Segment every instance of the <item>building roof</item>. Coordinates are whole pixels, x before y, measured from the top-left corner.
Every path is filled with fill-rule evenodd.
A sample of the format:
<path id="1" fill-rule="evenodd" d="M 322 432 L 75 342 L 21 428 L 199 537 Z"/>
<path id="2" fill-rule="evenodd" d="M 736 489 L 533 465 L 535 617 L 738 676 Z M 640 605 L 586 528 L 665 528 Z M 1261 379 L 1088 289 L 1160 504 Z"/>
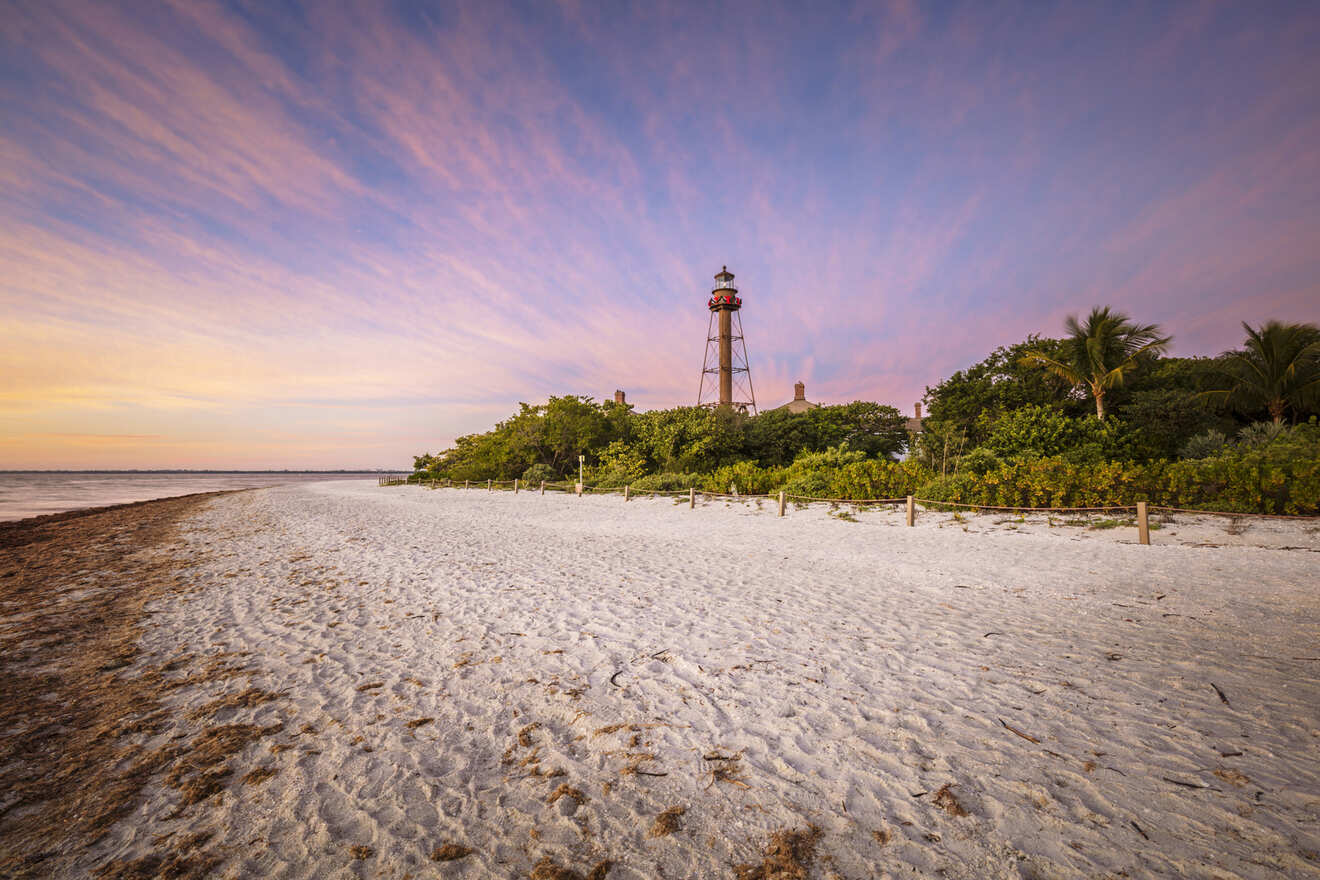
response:
<path id="1" fill-rule="evenodd" d="M 795 414 L 805 412 L 812 408 L 818 408 L 820 404 L 807 401 L 804 399 L 795 399 L 775 408 L 775 410 L 786 410 Z"/>
<path id="2" fill-rule="evenodd" d="M 805 384 L 799 381 L 795 385 L 795 394 L 794 399 L 779 407 L 774 408 L 772 411 L 781 410 L 786 410 L 792 413 L 796 414 L 805 412 L 812 408 L 820 407 L 822 405 L 805 400 Z"/>

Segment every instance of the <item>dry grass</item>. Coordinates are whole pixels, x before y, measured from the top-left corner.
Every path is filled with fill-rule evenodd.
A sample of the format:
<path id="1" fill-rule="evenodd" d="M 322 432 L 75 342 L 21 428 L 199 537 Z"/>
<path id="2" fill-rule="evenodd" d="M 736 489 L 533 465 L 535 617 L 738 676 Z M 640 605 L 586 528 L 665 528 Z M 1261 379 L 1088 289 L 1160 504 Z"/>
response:
<path id="1" fill-rule="evenodd" d="M 425 717 L 408 721 L 405 726 L 410 730 L 415 730 L 434 721 L 434 717 Z"/>
<path id="2" fill-rule="evenodd" d="M 235 693 L 223 695 L 191 711 L 188 716 L 195 720 L 211 717 L 226 709 L 237 709 L 250 708 L 280 699 L 286 694 L 250 687 L 242 691 Z"/>
<path id="3" fill-rule="evenodd" d="M 0 624 L 21 615 L 22 625 L 0 626 L 0 754 L 7 756 L 0 769 L 0 790 L 7 794 L 0 812 L 0 875 L 24 879 L 66 874 L 85 848 L 140 803 L 141 789 L 170 763 L 173 752 L 140 753 L 137 737 L 161 731 L 169 721 L 159 701 L 176 684 L 165 676 L 192 661 L 178 654 L 156 668 L 126 671 L 138 662 L 143 606 L 158 597 L 188 591 L 186 582 L 176 582 L 168 555 L 137 552 L 174 542 L 176 524 L 217 493 L 0 523 Z M 200 876 L 214 865 L 211 855 L 175 850 L 105 867 L 103 877 Z"/>
<path id="4" fill-rule="evenodd" d="M 969 814 L 950 789 L 952 784 L 946 784 L 936 791 L 932 799 L 934 804 L 942 809 L 952 817 L 964 817 Z"/>
<path id="5" fill-rule="evenodd" d="M 167 852 L 153 853 L 137 859 L 112 861 L 96 871 L 95 876 L 101 880 L 154 880 L 158 878 L 171 878 L 175 880 L 200 880 L 211 875 L 223 860 L 212 852 L 198 852 L 212 837 L 211 832 L 201 832 L 196 834 L 181 836 Z M 159 846 L 167 841 L 156 841 Z"/>
<path id="6" fill-rule="evenodd" d="M 771 837 L 763 851 L 763 860 L 758 864 L 744 864 L 733 867 L 737 880 L 806 880 L 810 864 L 814 860 L 816 846 L 823 832 L 813 825 L 805 829 L 776 831 Z"/>
<path id="7" fill-rule="evenodd" d="M 1219 768 L 1214 770 L 1214 775 L 1238 787 L 1245 786 L 1251 781 L 1247 776 L 1239 771 L 1232 769 Z"/>
<path id="8" fill-rule="evenodd" d="M 718 783 L 732 784 L 744 788 L 750 788 L 745 781 L 746 776 L 741 766 L 741 753 L 733 755 L 723 755 L 718 752 L 713 752 L 702 756 L 705 761 L 714 763 L 709 773 L 709 780 L 706 787 L 708 788 Z"/>
<path id="9" fill-rule="evenodd" d="M 687 810 L 682 806 L 675 806 L 667 809 L 659 814 L 647 834 L 648 839 L 668 836 L 682 829 L 679 819 Z"/>
<path id="10" fill-rule="evenodd" d="M 257 670 L 248 666 L 229 663 L 229 658 L 237 656 L 246 656 L 246 652 L 235 654 L 226 652 L 221 654 L 212 655 L 203 669 L 181 678 L 170 680 L 167 686 L 174 689 L 214 683 L 237 677 L 254 675 Z M 161 667 L 162 671 L 170 671 L 179 667 L 174 660 Z"/>
<path id="11" fill-rule="evenodd" d="M 641 753 L 626 753 L 624 757 L 628 761 L 619 773 L 624 776 L 663 776 L 668 774 L 642 770 L 643 765 L 657 760 L 658 756 L 654 753 L 643 752 Z"/>
<path id="12" fill-rule="evenodd" d="M 583 876 L 577 872 L 559 865 L 547 856 L 542 858 L 534 867 L 530 875 L 530 880 L 583 880 Z"/>
<path id="13" fill-rule="evenodd" d="M 376 853 L 372 847 L 364 845 L 357 845 L 350 848 L 350 855 L 353 860 L 363 860 L 371 858 Z"/>
<path id="14" fill-rule="evenodd" d="M 586 876 L 574 870 L 560 866 L 547 856 L 542 858 L 534 867 L 530 875 L 530 880 L 605 880 L 614 863 L 609 860 L 603 860 L 597 863 Z"/>
<path id="15" fill-rule="evenodd" d="M 547 798 L 547 804 L 555 804 L 560 798 L 567 797 L 576 802 L 579 806 L 587 802 L 588 798 L 581 790 L 571 787 L 565 783 L 561 783 Z"/>
<path id="16" fill-rule="evenodd" d="M 181 792 L 182 796 L 178 810 L 168 818 L 177 817 L 184 809 L 207 800 L 223 791 L 234 773 L 228 760 L 240 753 L 251 743 L 282 730 L 282 725 L 277 724 L 265 727 L 249 724 L 229 724 L 207 728 L 187 746 L 171 753 L 172 766 L 165 778 L 165 783 Z M 244 778 L 243 782 L 260 782 L 279 771 L 273 771 L 263 778 Z M 259 771 L 254 770 L 247 777 L 260 776 Z"/>
<path id="17" fill-rule="evenodd" d="M 448 843 L 434 849 L 430 856 L 431 860 L 440 862 L 447 861 L 451 861 L 463 858 L 471 854 L 474 850 L 470 847 L 454 843 Z"/>
<path id="18" fill-rule="evenodd" d="M 259 785 L 280 773 L 279 768 L 263 767 L 258 767 L 247 773 L 241 780 L 244 785 Z"/>

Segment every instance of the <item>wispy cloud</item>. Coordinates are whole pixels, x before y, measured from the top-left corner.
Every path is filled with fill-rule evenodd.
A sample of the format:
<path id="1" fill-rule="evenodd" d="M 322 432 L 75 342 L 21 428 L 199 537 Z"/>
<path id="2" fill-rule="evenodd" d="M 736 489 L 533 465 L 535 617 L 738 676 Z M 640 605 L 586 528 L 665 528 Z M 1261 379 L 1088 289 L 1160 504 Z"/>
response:
<path id="1" fill-rule="evenodd" d="M 604 395 L 621 386 L 642 407 L 692 402 L 704 339 L 709 278 L 725 262 L 738 274 L 757 393 L 775 405 L 803 378 L 813 400 L 875 398 L 908 408 L 926 385 L 1031 332 L 1055 332 L 1065 314 L 1108 301 L 1173 330 L 1183 351 L 1213 353 L 1236 340 L 1240 318 L 1315 318 L 1320 117 L 1314 44 L 1320 17 L 1304 8 L 1267 15 L 1224 6 L 1133 7 L 871 4 L 604 7 L 570 2 L 518 10 L 480 2 L 415 7 L 364 2 L 89 4 L 57 1 L 13 7 L 0 30 L 0 266 L 0 465 L 397 465 L 553 392 Z"/>

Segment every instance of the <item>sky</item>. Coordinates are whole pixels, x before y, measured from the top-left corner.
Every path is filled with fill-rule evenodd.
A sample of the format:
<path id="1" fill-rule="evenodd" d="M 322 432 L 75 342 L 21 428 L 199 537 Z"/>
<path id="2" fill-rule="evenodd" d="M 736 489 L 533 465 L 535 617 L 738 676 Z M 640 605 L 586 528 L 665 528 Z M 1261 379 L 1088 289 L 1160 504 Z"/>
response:
<path id="1" fill-rule="evenodd" d="M 133 0 L 125 3 L 0 0 L 0 468 L 397 468 L 553 394 L 608 398 L 619 388 L 641 410 L 696 402 L 714 275 L 724 264 L 735 274 L 757 402 L 765 409 L 788 401 L 798 379 L 814 402 L 877 400 L 910 413 L 927 386 L 1032 333 L 1060 335 L 1064 317 L 1108 304 L 1174 334 L 1173 354 L 1211 355 L 1240 343 L 1242 321 L 1320 321 L 1320 5 L 1313 3 L 928 3 L 408 2 Z"/>

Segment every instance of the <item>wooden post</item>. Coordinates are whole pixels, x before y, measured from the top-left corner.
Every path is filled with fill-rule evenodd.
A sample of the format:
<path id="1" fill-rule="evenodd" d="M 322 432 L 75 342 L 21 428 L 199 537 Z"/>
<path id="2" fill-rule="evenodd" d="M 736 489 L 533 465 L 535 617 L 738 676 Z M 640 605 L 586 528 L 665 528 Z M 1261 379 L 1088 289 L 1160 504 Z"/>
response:
<path id="1" fill-rule="evenodd" d="M 545 492 L 545 482 L 543 479 L 540 483 L 540 494 L 543 496 Z"/>
<path id="2" fill-rule="evenodd" d="M 489 479 L 488 480 L 488 492 L 493 491 L 493 480 Z"/>
<path id="3" fill-rule="evenodd" d="M 906 524 L 910 527 L 914 526 L 915 520 L 915 508 L 914 497 L 910 495 L 906 497 Z"/>
<path id="4" fill-rule="evenodd" d="M 470 482 L 469 480 L 465 480 L 464 484 L 464 488 L 465 490 L 469 488 L 470 486 Z"/>
<path id="5" fill-rule="evenodd" d="M 785 493 L 782 489 L 778 495 L 778 516 L 782 518 L 785 514 L 786 498 Z"/>
<path id="6" fill-rule="evenodd" d="M 625 502 L 630 501 L 630 486 L 625 484 L 624 498 Z"/>
<path id="7" fill-rule="evenodd" d="M 1146 501 L 1138 501 L 1136 505 L 1137 511 L 1137 520 L 1139 544 L 1146 545 L 1150 544 L 1148 517 L 1148 507 Z"/>
<path id="8" fill-rule="evenodd" d="M 514 484 L 514 493 L 518 495 L 519 489 L 519 479 L 515 477 Z"/>
<path id="9" fill-rule="evenodd" d="M 690 509 L 694 509 L 695 505 L 695 489 L 690 487 L 689 493 Z"/>

